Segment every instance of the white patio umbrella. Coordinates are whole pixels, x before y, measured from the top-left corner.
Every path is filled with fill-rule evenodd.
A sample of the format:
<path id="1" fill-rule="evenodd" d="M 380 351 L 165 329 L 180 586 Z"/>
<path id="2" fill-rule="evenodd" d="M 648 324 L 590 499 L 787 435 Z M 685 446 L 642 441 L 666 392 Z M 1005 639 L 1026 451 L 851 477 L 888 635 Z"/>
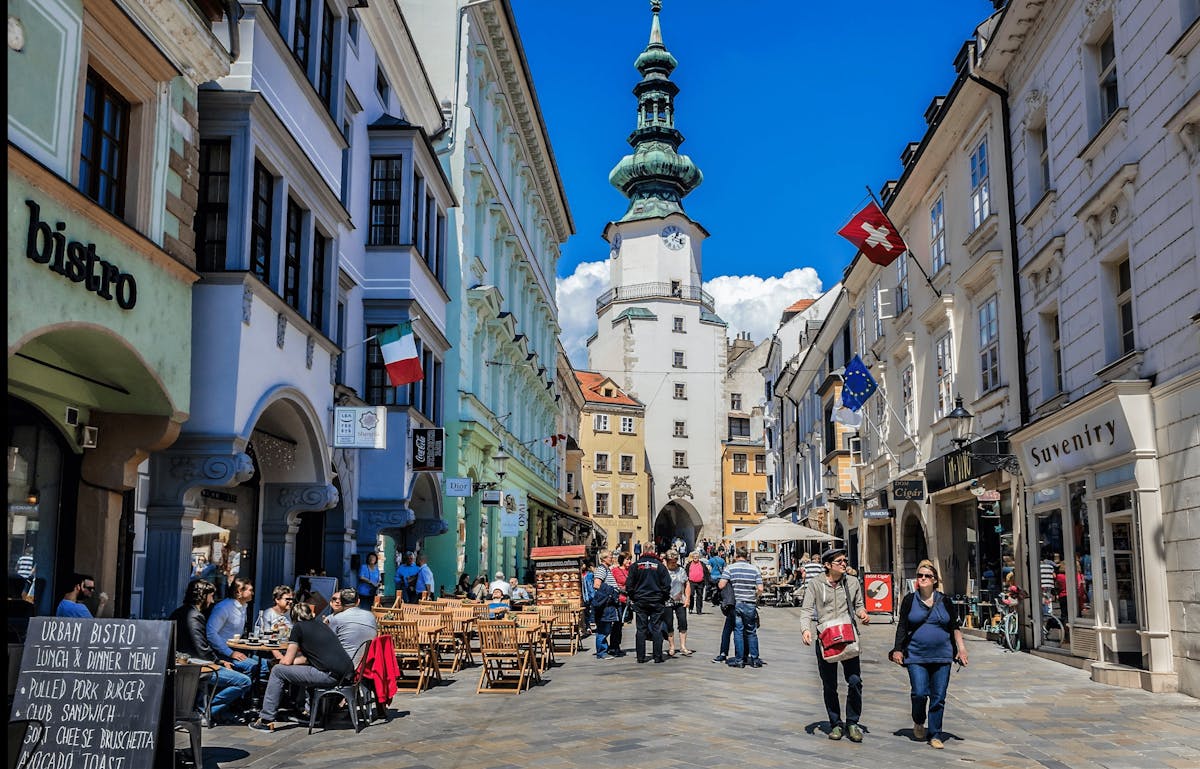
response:
<path id="1" fill-rule="evenodd" d="M 736 541 L 783 542 L 802 540 L 815 541 L 835 541 L 839 538 L 821 531 L 780 518 L 772 518 L 739 532 L 731 538 Z"/>
<path id="2" fill-rule="evenodd" d="M 193 524 L 193 536 L 212 535 L 228 534 L 230 530 L 209 522 L 202 519 L 196 519 Z"/>

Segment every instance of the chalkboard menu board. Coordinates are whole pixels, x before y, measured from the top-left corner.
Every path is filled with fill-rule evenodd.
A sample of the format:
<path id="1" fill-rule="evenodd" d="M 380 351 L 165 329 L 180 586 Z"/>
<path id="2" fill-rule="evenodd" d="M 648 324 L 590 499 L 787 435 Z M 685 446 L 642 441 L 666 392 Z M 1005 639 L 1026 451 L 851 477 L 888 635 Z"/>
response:
<path id="1" fill-rule="evenodd" d="M 173 659 L 172 623 L 163 621 L 37 617 L 30 619 L 12 711 L 12 719 L 37 719 L 46 724 L 46 740 L 36 752 L 32 765 L 68 769 L 135 769 L 155 766 L 167 668 Z M 163 753 L 170 756 L 174 742 L 167 742 Z"/>

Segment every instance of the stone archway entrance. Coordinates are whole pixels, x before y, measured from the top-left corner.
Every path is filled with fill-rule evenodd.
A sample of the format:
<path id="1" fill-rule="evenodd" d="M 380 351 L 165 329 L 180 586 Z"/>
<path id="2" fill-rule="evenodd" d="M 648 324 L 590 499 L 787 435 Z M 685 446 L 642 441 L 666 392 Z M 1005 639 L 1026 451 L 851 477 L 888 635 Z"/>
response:
<path id="1" fill-rule="evenodd" d="M 673 499 L 664 506 L 655 517 L 652 530 L 655 543 L 667 546 L 676 538 L 682 539 L 690 551 L 700 539 L 703 528 L 703 521 L 693 505 L 685 499 Z"/>
<path id="2" fill-rule="evenodd" d="M 905 506 L 901 540 L 901 573 L 905 579 L 915 572 L 917 564 L 922 560 L 928 558 L 928 548 L 925 533 L 923 528 L 919 509 L 915 504 L 910 502 Z"/>

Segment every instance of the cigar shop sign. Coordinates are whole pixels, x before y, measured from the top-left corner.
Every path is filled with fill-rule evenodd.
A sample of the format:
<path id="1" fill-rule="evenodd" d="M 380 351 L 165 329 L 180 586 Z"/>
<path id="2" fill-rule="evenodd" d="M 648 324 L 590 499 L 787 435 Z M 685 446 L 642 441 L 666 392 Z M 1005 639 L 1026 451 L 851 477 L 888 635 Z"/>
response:
<path id="1" fill-rule="evenodd" d="M 137 303 L 137 282 L 133 275 L 124 271 L 111 260 L 111 256 L 98 254 L 94 243 L 86 243 L 74 236 L 67 223 L 61 220 L 52 222 L 42 220 L 40 205 L 34 200 L 26 199 L 29 217 L 25 249 L 27 258 L 57 274 L 104 300 L 113 301 L 123 310 L 132 310 Z"/>
<path id="2" fill-rule="evenodd" d="M 1023 474 L 1034 484 L 1082 470 L 1115 457 L 1129 454 L 1136 446 L 1119 399 L 1113 399 L 1042 431 L 1013 437 L 1014 449 L 1021 463 Z"/>

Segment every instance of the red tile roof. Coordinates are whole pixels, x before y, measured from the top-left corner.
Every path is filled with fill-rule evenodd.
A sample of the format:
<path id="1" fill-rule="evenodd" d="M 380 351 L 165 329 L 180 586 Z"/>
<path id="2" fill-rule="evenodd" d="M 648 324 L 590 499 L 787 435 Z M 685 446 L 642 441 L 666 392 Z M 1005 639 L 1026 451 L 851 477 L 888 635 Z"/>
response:
<path id="1" fill-rule="evenodd" d="M 586 403 L 613 405 L 640 406 L 644 404 L 628 395 L 607 376 L 601 373 L 576 370 L 575 374 L 581 388 Z M 612 389 L 613 395 L 607 397 L 604 393 L 605 389 Z"/>
<path id="2" fill-rule="evenodd" d="M 796 302 L 787 308 L 786 308 L 784 312 L 802 312 L 815 303 L 816 299 L 803 299 Z"/>

